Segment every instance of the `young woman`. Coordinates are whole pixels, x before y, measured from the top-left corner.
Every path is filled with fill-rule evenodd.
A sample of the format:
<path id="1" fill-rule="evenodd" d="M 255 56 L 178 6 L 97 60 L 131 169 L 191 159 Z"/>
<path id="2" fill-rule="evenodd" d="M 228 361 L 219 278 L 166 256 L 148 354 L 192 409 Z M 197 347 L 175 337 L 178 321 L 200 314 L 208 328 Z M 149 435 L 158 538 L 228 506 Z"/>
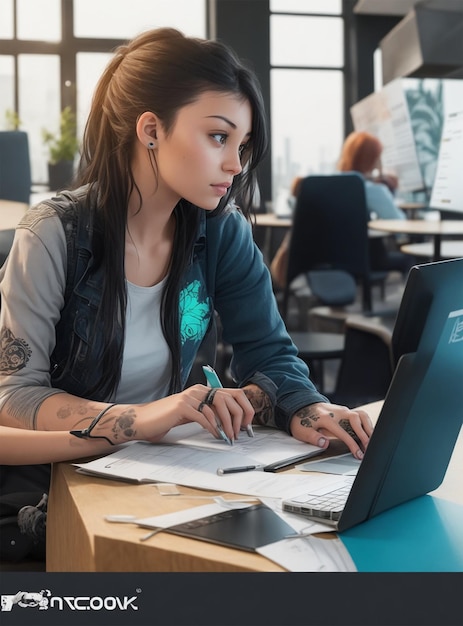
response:
<path id="1" fill-rule="evenodd" d="M 222 43 L 185 37 L 171 28 L 147 31 L 116 51 L 97 86 L 85 131 L 81 162 L 74 190 L 31 208 L 18 227 L 10 254 L 0 274 L 1 298 L 0 423 L 15 429 L 6 434 L 19 440 L 21 429 L 66 432 L 49 434 L 49 461 L 91 453 L 91 444 L 101 452 L 128 440 L 158 441 L 173 427 L 193 420 L 218 438 L 217 420 L 231 443 L 252 421 L 283 429 L 300 440 L 327 448 L 330 436 L 344 440 L 353 454 L 361 458 L 373 429 L 367 413 L 333 405 L 316 390 L 285 329 L 274 299 L 269 273 L 253 240 L 247 206 L 234 207 L 233 198 L 252 198 L 256 168 L 266 152 L 267 136 L 262 98 L 254 75 Z M 233 346 L 232 371 L 237 387 L 211 391 L 205 384 L 185 385 L 204 338 L 213 325 L 215 311 L 219 315 L 225 340 Z M 18 451 L 18 461 L 29 464 L 38 458 Z M 46 438 L 37 432 L 37 447 Z"/>

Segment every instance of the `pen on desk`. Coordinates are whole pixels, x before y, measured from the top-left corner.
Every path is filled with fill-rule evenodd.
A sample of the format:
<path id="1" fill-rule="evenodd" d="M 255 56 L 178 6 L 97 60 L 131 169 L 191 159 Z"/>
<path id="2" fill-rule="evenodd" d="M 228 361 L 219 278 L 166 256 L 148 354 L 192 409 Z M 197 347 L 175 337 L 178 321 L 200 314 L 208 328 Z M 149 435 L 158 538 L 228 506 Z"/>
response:
<path id="1" fill-rule="evenodd" d="M 265 465 L 250 465 L 246 466 L 241 466 L 225 468 L 217 468 L 217 475 L 221 475 L 251 471 L 256 470 L 263 470 Z"/>
<path id="2" fill-rule="evenodd" d="M 213 368 L 209 365 L 207 365 L 202 368 L 208 383 L 211 387 L 216 388 L 221 388 L 222 386 L 217 374 Z M 254 437 L 254 434 L 251 423 L 242 429 L 245 429 L 249 437 Z"/>
<path id="3" fill-rule="evenodd" d="M 202 367 L 205 376 L 208 383 L 211 388 L 221 388 L 223 387 L 219 378 L 217 374 L 211 366 L 207 365 Z M 224 431 L 221 423 L 219 419 L 216 419 L 216 426 L 219 433 L 222 439 L 228 443 L 229 445 L 233 445 L 232 440 L 228 437 Z"/>

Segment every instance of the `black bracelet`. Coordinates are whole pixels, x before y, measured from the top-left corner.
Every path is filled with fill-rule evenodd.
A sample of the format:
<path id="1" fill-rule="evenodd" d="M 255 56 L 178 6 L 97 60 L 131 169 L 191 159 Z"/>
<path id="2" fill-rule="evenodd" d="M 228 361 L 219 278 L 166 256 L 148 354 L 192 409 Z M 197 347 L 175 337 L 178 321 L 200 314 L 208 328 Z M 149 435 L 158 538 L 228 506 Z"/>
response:
<path id="1" fill-rule="evenodd" d="M 118 403 L 113 403 L 104 408 L 93 420 L 89 426 L 85 429 L 81 430 L 73 430 L 69 431 L 71 435 L 75 436 L 78 438 L 95 438 L 93 439 L 101 438 L 106 440 L 111 445 L 116 445 L 108 437 L 104 436 L 95 436 L 91 435 L 92 430 L 93 430 L 105 413 L 115 406 Z"/>

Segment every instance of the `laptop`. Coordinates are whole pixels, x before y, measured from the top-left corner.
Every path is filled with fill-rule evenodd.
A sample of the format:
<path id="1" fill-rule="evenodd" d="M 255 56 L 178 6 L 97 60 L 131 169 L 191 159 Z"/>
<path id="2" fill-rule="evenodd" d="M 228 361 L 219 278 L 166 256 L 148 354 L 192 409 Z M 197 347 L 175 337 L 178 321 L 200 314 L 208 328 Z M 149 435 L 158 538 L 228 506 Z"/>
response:
<path id="1" fill-rule="evenodd" d="M 327 489 L 310 490 L 298 496 L 283 500 L 283 509 L 329 525 L 338 531 L 346 530 L 389 509 L 434 490 L 442 483 L 463 421 L 463 258 L 414 266 L 410 271 L 393 330 L 392 346 L 397 365 L 381 411 L 363 459 L 355 476 L 341 476 Z"/>

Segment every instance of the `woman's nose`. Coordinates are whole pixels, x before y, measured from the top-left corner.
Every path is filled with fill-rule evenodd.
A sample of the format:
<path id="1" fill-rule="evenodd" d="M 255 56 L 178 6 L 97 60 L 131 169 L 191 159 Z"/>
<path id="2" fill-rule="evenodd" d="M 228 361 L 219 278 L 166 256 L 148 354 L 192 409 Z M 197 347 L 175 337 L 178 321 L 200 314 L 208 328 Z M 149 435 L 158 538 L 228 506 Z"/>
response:
<path id="1" fill-rule="evenodd" d="M 242 167 L 240 154 L 237 150 L 229 153 L 224 163 L 223 169 L 228 172 L 231 172 L 234 176 L 238 174 L 242 171 Z"/>

